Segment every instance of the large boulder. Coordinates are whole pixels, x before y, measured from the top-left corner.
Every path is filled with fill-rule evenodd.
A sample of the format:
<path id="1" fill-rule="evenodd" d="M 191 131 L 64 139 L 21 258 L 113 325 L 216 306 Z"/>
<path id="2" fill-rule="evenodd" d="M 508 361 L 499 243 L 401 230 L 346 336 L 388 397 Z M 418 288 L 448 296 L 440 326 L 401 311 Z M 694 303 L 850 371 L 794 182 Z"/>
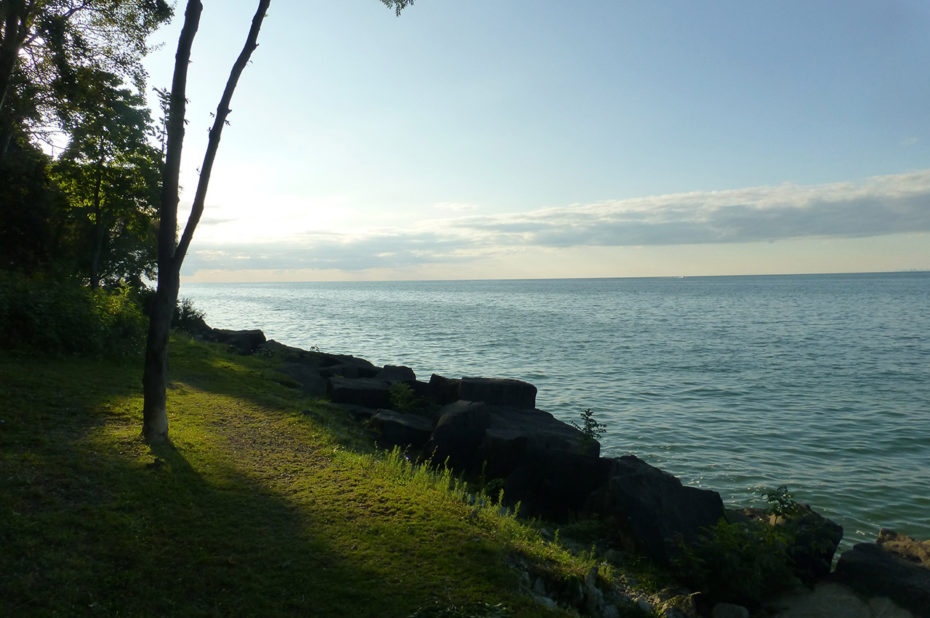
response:
<path id="1" fill-rule="evenodd" d="M 837 563 L 834 577 L 854 589 L 876 596 L 886 597 L 920 617 L 930 617 L 930 541 L 918 541 L 888 530 L 882 530 L 876 543 L 860 543 L 842 554 Z"/>
<path id="2" fill-rule="evenodd" d="M 293 365 L 297 364 L 312 368 L 325 378 L 337 377 L 356 378 L 373 378 L 379 373 L 380 369 L 367 360 L 349 355 L 330 354 L 314 350 L 306 350 L 282 344 L 274 340 L 268 340 L 257 349 L 257 353 L 283 361 L 288 364 Z"/>
<path id="3" fill-rule="evenodd" d="M 490 412 L 485 404 L 477 402 L 457 401 L 440 409 L 438 413 L 439 418 L 431 437 L 429 448 L 436 463 L 448 466 L 455 470 L 469 472 L 480 469 L 481 463 L 477 450 L 490 423 Z"/>
<path id="4" fill-rule="evenodd" d="M 540 410 L 491 405 L 481 402 L 462 400 L 446 406 L 439 411 L 439 418 L 427 448 L 438 463 L 447 463 L 454 469 L 473 475 L 480 474 L 489 479 L 504 480 L 505 497 L 511 502 L 520 501 L 526 513 L 559 519 L 581 508 L 598 481 L 598 458 L 599 446 L 596 441 L 587 439 L 579 430 L 556 419 L 550 414 Z"/>
<path id="5" fill-rule="evenodd" d="M 799 504 L 794 513 L 784 517 L 774 517 L 771 523 L 787 528 L 791 541 L 786 550 L 795 574 L 804 582 L 809 585 L 829 574 L 831 570 L 834 555 L 843 537 L 843 528 L 838 524 L 820 515 L 805 504 Z"/>
<path id="6" fill-rule="evenodd" d="M 350 378 L 337 376 L 329 379 L 329 393 L 333 402 L 337 403 L 348 404 L 370 408 L 390 408 L 390 383 L 373 378 Z"/>
<path id="7" fill-rule="evenodd" d="M 606 482 L 591 495 L 588 508 L 613 523 L 622 545 L 630 546 L 660 562 L 667 563 L 678 553 L 681 543 L 691 544 L 697 541 L 702 530 L 713 526 L 724 516 L 723 501 L 716 492 L 685 486 L 674 476 L 650 465 L 632 455 L 602 460 Z"/>
<path id="8" fill-rule="evenodd" d="M 322 396 L 326 394 L 328 389 L 328 381 L 320 375 L 319 371 L 315 367 L 297 362 L 291 362 L 281 367 L 280 371 L 298 384 L 300 389 L 311 396 Z"/>
<path id="9" fill-rule="evenodd" d="M 461 385 L 461 379 L 446 378 L 437 374 L 432 374 L 428 384 L 429 388 L 428 393 L 429 397 L 441 405 L 447 405 L 461 399 L 460 395 Z"/>
<path id="10" fill-rule="evenodd" d="M 370 423 L 380 436 L 379 446 L 383 448 L 399 447 L 403 449 L 411 448 L 418 449 L 424 446 L 429 439 L 433 428 L 433 422 L 424 416 L 381 409 L 371 418 Z"/>
<path id="11" fill-rule="evenodd" d="M 401 383 L 412 384 L 417 381 L 415 373 L 411 368 L 404 366 L 386 365 L 381 368 L 375 377 L 390 383 Z"/>
<path id="12" fill-rule="evenodd" d="M 264 334 L 261 330 L 256 329 L 250 330 L 237 330 L 217 329 L 213 328 L 201 336 L 207 340 L 226 344 L 236 349 L 242 355 L 251 354 L 267 341 Z"/>
<path id="13" fill-rule="evenodd" d="M 348 355 L 337 355 L 333 354 L 317 353 L 318 364 L 319 372 L 325 377 L 366 378 L 375 378 L 380 370 L 368 360 Z"/>
<path id="14" fill-rule="evenodd" d="M 461 379 L 460 398 L 464 400 L 483 402 L 493 405 L 530 409 L 534 409 L 537 389 L 534 385 L 519 380 L 494 378 L 465 377 Z"/>

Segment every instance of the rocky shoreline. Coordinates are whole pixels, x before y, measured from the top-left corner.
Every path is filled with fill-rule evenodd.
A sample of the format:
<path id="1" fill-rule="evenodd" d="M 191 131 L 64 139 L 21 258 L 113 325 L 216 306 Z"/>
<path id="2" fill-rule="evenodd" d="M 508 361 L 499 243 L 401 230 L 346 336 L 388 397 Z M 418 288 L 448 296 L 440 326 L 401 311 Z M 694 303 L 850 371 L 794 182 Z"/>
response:
<path id="1" fill-rule="evenodd" d="M 428 381 L 419 381 L 411 369 L 401 366 L 378 367 L 364 359 L 290 347 L 266 338 L 260 330 L 235 331 L 209 328 L 203 321 L 191 330 L 195 338 L 227 344 L 241 354 L 255 354 L 274 358 L 296 387 L 313 396 L 327 396 L 372 431 L 380 448 L 404 448 L 411 457 L 448 467 L 467 478 L 480 480 L 488 494 L 502 491 L 507 505 L 518 505 L 521 513 L 558 523 L 594 518 L 607 533 L 604 541 L 616 551 L 631 551 L 650 557 L 656 564 L 671 565 L 681 554 L 699 546 L 704 533 L 719 523 L 756 519 L 787 532 L 787 551 L 793 573 L 806 587 L 768 601 L 761 615 L 782 617 L 821 616 L 930 617 L 930 541 L 918 541 L 884 530 L 875 543 L 859 543 L 833 563 L 843 528 L 802 504 L 779 516 L 752 509 L 726 509 L 717 492 L 682 485 L 677 478 L 633 456 L 601 457 L 599 444 L 590 428 L 565 423 L 535 407 L 536 387 L 513 379 L 475 377 L 447 378 L 433 374 Z M 703 607 L 699 600 L 668 608 L 663 615 L 749 616 L 749 611 L 740 605 L 725 602 Z M 569 604 L 589 615 L 611 615 L 616 610 L 596 588 L 573 599 Z"/>

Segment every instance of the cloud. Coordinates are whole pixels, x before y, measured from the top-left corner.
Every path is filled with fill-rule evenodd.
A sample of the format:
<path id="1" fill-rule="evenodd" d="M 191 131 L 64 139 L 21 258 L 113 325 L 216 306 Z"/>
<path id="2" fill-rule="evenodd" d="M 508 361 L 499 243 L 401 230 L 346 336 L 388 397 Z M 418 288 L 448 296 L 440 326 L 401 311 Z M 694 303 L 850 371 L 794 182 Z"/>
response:
<path id="1" fill-rule="evenodd" d="M 204 246 L 190 255 L 184 271 L 193 272 L 199 268 L 222 269 L 286 269 L 309 268 L 353 271 L 374 268 L 400 268 L 424 264 L 441 264 L 467 261 L 523 247 L 557 248 L 680 245 L 774 241 L 811 237 L 855 238 L 900 233 L 930 231 L 930 169 L 915 172 L 871 178 L 863 182 L 803 186 L 790 184 L 718 191 L 672 194 L 543 209 L 516 214 L 449 218 L 424 221 L 409 229 L 383 229 L 361 235 L 331 233 L 298 235 L 275 242 Z"/>
<path id="2" fill-rule="evenodd" d="M 785 185 L 774 187 L 756 187 L 724 191 L 683 193 L 556 208 L 517 215 L 463 218 L 455 222 L 457 228 L 496 236 L 500 241 L 519 242 L 531 245 L 562 247 L 585 245 L 613 246 L 666 245 L 771 241 L 793 238 L 821 236 L 834 237 L 857 237 L 930 230 L 930 169 L 920 172 L 872 178 L 862 184 L 842 183 L 814 186 Z"/>

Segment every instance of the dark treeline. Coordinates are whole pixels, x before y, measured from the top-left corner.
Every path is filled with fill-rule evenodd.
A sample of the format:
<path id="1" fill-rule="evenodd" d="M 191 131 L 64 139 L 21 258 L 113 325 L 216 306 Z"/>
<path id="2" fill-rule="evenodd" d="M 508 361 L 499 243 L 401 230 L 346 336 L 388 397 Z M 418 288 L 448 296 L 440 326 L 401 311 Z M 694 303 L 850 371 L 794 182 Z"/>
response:
<path id="1" fill-rule="evenodd" d="M 74 279 L 91 288 L 129 286 L 137 288 L 154 275 L 156 211 L 161 161 L 159 130 L 146 103 L 146 77 L 142 64 L 148 34 L 171 17 L 171 8 L 162 0 L 33 1 L 4 0 L 0 15 L 0 268 L 16 273 Z"/>
<path id="2" fill-rule="evenodd" d="M 0 343 L 3 347 L 42 346 L 68 351 L 103 351 L 108 346 L 91 341 L 119 323 L 115 339 L 138 346 L 145 328 L 138 310 L 146 282 L 155 278 L 157 215 L 162 159 L 164 112 L 153 114 L 146 104 L 146 75 L 142 65 L 149 34 L 173 15 L 165 0 L 4 0 L 0 6 Z"/>

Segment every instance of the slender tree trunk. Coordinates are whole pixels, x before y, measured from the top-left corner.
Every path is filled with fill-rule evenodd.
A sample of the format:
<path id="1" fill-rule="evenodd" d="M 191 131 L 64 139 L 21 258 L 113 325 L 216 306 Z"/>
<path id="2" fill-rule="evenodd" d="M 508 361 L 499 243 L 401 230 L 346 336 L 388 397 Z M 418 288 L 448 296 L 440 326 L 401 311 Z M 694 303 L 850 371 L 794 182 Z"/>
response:
<path id="1" fill-rule="evenodd" d="M 158 279 L 155 301 L 151 307 L 143 376 L 143 421 L 142 436 L 150 443 L 166 441 L 168 434 L 168 424 L 166 406 L 168 347 L 171 323 L 179 289 L 180 264 L 174 264 L 177 239 L 177 218 L 180 165 L 184 134 L 187 71 L 190 61 L 191 47 L 197 31 L 203 6 L 199 0 L 189 0 L 185 12 L 185 18 L 177 47 L 167 127 L 167 145 L 162 180 L 162 189 L 159 210 L 158 249 Z"/>
<path id="2" fill-rule="evenodd" d="M 178 182 L 183 139 L 187 70 L 192 42 L 198 28 L 202 5 L 199 0 L 189 0 L 176 56 L 167 128 L 167 144 L 159 212 L 158 279 L 155 302 L 151 310 L 143 379 L 143 437 L 151 443 L 167 440 L 168 430 L 166 402 L 168 351 L 171 322 L 176 304 L 180 285 L 180 269 L 203 211 L 210 175 L 226 118 L 230 112 L 229 105 L 239 78 L 257 44 L 257 37 L 271 0 L 260 0 L 245 44 L 231 71 L 211 130 L 192 209 L 179 245 L 177 239 Z"/>
<path id="3" fill-rule="evenodd" d="M 168 348 L 171 323 L 181 282 L 174 268 L 163 272 L 160 268 L 158 278 L 155 301 L 151 309 L 148 335 L 144 362 L 143 387 L 144 406 L 142 435 L 149 442 L 153 443 L 165 441 L 168 435 L 168 421 L 166 412 L 168 367 Z"/>

